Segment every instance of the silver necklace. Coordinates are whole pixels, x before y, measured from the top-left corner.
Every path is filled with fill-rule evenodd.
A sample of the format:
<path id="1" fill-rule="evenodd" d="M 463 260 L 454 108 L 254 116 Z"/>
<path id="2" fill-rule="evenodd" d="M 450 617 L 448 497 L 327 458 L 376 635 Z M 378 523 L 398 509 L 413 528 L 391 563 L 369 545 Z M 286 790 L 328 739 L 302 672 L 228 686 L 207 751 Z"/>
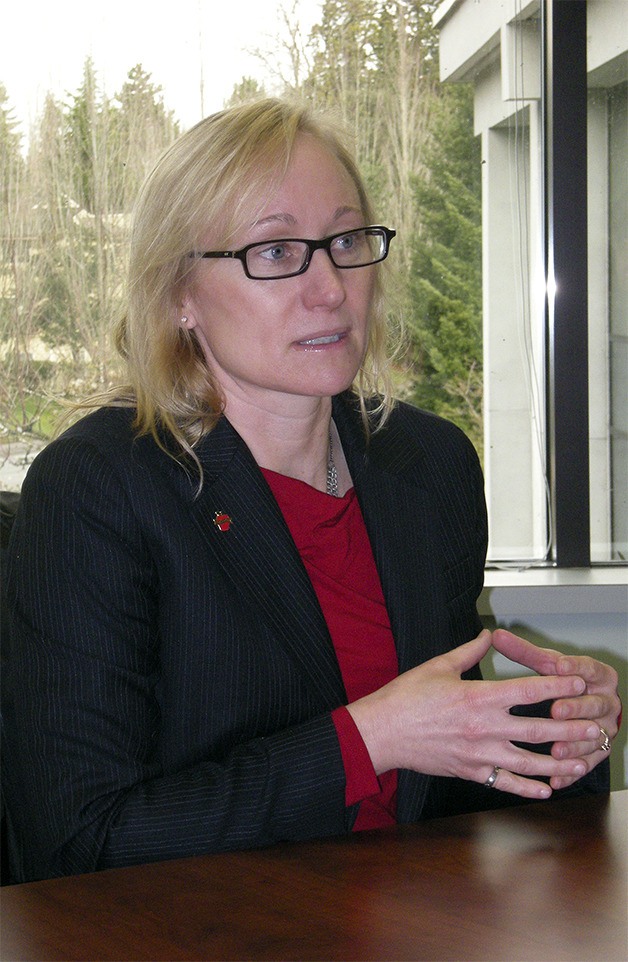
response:
<path id="1" fill-rule="evenodd" d="M 329 429 L 329 442 L 327 471 L 326 488 L 326 493 L 330 496 L 338 498 L 338 475 L 333 455 L 333 446 L 331 428 Z"/>

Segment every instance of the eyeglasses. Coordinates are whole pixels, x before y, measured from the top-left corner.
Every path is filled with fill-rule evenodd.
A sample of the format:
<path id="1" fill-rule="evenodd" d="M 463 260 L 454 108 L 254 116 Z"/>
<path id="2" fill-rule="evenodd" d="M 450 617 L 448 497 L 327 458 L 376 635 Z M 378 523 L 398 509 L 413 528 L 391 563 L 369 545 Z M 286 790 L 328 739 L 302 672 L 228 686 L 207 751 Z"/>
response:
<path id="1" fill-rule="evenodd" d="M 387 257 L 390 243 L 397 231 L 381 226 L 371 226 L 335 234 L 320 240 L 296 239 L 292 238 L 253 243 L 235 251 L 218 251 L 192 252 L 189 256 L 197 258 L 236 258 L 241 261 L 246 275 L 249 279 L 266 280 L 288 278 L 304 273 L 309 267 L 313 253 L 317 250 L 325 250 L 335 266 L 341 269 L 352 269 L 371 265 L 382 261 Z"/>

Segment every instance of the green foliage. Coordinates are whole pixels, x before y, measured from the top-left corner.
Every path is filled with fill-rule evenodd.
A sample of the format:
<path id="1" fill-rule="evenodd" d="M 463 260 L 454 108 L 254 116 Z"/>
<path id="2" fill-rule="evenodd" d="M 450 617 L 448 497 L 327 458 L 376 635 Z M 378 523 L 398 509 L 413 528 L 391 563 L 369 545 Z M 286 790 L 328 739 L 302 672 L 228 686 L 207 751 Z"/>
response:
<path id="1" fill-rule="evenodd" d="M 33 391 L 24 396 L 23 400 L 17 402 L 14 406 L 9 419 L 9 423 L 22 438 L 27 435 L 33 439 L 42 440 L 50 440 L 55 434 L 58 422 L 62 412 L 60 405 L 52 400 L 46 395 Z M 46 374 L 51 375 L 49 366 L 46 372 L 33 372 L 35 378 L 39 374 L 43 373 L 43 383 L 47 379 Z"/>
<path id="2" fill-rule="evenodd" d="M 66 145 L 73 154 L 75 162 L 72 168 L 72 198 L 80 207 L 93 212 L 96 203 L 93 174 L 98 126 L 102 109 L 107 107 L 99 102 L 99 93 L 96 76 L 92 62 L 90 58 L 85 61 L 82 84 L 65 109 L 63 137 Z"/>
<path id="3" fill-rule="evenodd" d="M 9 102 L 6 88 L 0 82 L 0 168 L 3 174 L 0 198 L 4 215 L 8 201 L 8 182 L 10 176 L 23 168 L 23 162 L 20 151 L 22 138 L 17 129 L 18 125 Z"/>
<path id="4" fill-rule="evenodd" d="M 431 19 L 438 3 L 411 0 L 325 0 L 319 24 L 313 30 L 312 70 L 303 89 L 314 104 L 337 107 L 346 125 L 354 132 L 360 165 L 381 217 L 398 230 L 392 253 L 394 308 L 403 312 L 409 332 L 409 351 L 405 368 L 398 372 L 404 395 L 421 406 L 456 421 L 482 450 L 481 219 L 479 145 L 474 138 L 472 92 L 466 87 L 438 83 L 438 38 Z"/>
<path id="5" fill-rule="evenodd" d="M 226 102 L 225 107 L 231 107 L 261 99 L 266 96 L 266 92 L 263 86 L 256 80 L 250 77 L 243 77 L 239 83 L 234 86 L 232 93 Z"/>
<path id="6" fill-rule="evenodd" d="M 472 93 L 468 87 L 443 87 L 438 107 L 434 115 L 433 139 L 427 154 L 427 173 L 416 180 L 415 191 L 422 224 L 421 232 L 414 238 L 408 321 L 412 339 L 414 367 L 417 375 L 411 396 L 421 406 L 450 418 L 469 434 L 478 449 L 482 448 L 482 363 L 481 243 L 480 146 L 472 137 Z"/>
<path id="7" fill-rule="evenodd" d="M 138 63 L 129 71 L 125 83 L 113 100 L 109 136 L 111 147 L 108 152 L 114 165 L 112 176 L 114 183 L 113 197 L 118 197 L 117 209 L 123 211 L 130 209 L 141 185 L 156 157 L 180 132 L 180 127 L 174 116 L 165 106 L 161 87 L 153 83 L 150 75 Z"/>
<path id="8" fill-rule="evenodd" d="M 312 38 L 317 48 L 308 85 L 316 99 L 330 105 L 340 106 L 346 117 L 363 106 L 373 85 L 370 71 L 373 66 L 374 47 L 378 26 L 378 16 L 381 11 L 381 3 L 364 0 L 325 0 L 322 7 L 320 23 L 313 28 Z"/>

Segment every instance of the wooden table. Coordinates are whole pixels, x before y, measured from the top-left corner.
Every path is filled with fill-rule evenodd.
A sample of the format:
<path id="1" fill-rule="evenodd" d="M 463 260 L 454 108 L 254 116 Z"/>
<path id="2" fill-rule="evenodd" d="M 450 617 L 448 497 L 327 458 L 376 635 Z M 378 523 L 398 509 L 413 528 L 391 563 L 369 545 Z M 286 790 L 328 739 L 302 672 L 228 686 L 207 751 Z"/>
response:
<path id="1" fill-rule="evenodd" d="M 199 960 L 465 960 L 602 962 L 628 959 L 627 908 L 627 842 L 628 790 L 606 796 L 525 806 L 313 843 L 288 844 L 261 851 L 198 857 L 3 888 L 1 958 L 7 960 Z"/>

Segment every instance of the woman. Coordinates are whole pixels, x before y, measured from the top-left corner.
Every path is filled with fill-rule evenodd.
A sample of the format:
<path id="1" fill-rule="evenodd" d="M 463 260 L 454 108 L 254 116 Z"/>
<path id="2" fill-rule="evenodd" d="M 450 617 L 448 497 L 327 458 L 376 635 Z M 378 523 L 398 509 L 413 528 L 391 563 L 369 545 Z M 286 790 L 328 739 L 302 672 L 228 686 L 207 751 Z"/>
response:
<path id="1" fill-rule="evenodd" d="M 5 671 L 5 784 L 18 879 L 28 879 L 323 835 L 488 806 L 508 797 L 542 798 L 577 781 L 606 757 L 619 709 L 613 670 L 588 658 L 563 658 L 501 631 L 492 636 L 493 647 L 540 674 L 515 681 L 481 682 L 477 665 L 492 643 L 480 625 L 474 604 L 482 586 L 486 527 L 480 468 L 471 445 L 452 424 L 390 400 L 385 370 L 386 337 L 381 301 L 381 265 L 395 232 L 376 225 L 356 167 L 334 132 L 299 107 L 266 100 L 209 117 L 183 136 L 159 161 L 139 196 L 132 235 L 128 310 L 118 339 L 128 364 L 130 386 L 46 447 L 29 472 L 14 533 L 9 580 L 14 642 Z M 516 717 L 510 707 L 553 700 L 551 719 Z"/>

